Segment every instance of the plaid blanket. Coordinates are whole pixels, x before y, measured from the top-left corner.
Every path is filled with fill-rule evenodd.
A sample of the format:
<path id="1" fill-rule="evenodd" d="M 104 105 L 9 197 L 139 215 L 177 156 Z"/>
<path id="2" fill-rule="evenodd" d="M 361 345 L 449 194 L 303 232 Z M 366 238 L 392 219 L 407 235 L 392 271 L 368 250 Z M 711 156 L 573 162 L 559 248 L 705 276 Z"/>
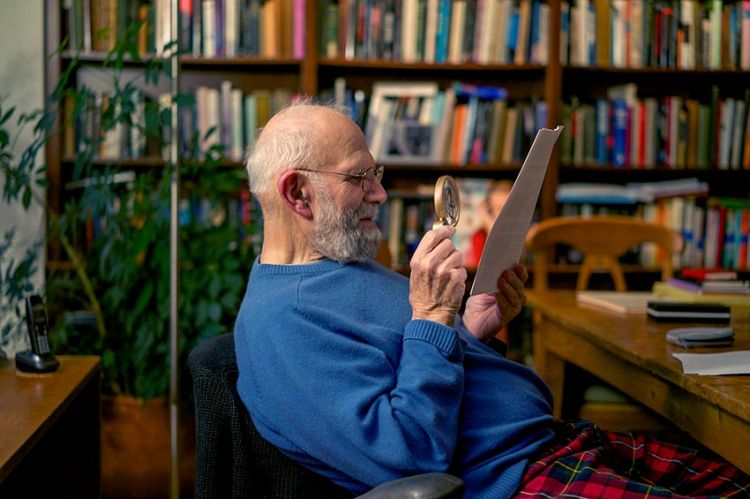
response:
<path id="1" fill-rule="evenodd" d="M 704 450 L 700 450 L 681 444 L 662 441 L 649 436 L 627 432 L 620 433 L 603 430 L 589 421 L 582 420 L 574 422 L 558 422 L 558 436 L 552 449 L 529 464 L 516 497 L 558 498 L 563 497 L 592 499 L 596 498 L 691 497 L 750 497 L 750 477 L 732 465 Z"/>

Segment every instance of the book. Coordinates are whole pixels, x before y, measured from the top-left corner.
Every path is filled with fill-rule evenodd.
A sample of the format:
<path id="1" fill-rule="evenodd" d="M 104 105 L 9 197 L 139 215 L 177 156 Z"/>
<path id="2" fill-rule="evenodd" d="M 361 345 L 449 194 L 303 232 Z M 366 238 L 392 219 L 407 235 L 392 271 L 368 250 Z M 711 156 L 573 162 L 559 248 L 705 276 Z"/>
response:
<path id="1" fill-rule="evenodd" d="M 648 302 L 654 299 L 654 295 L 650 292 L 629 292 L 607 291 L 578 291 L 576 294 L 576 299 L 578 303 L 590 305 L 610 311 L 622 314 L 635 313 L 646 313 Z"/>
<path id="2" fill-rule="evenodd" d="M 728 269 L 718 268 L 707 268 L 690 267 L 681 269 L 681 275 L 685 277 L 700 280 L 730 280 L 737 279 L 737 272 Z"/>
<path id="3" fill-rule="evenodd" d="M 647 304 L 647 315 L 649 319 L 659 322 L 684 322 L 729 323 L 731 317 L 731 313 L 730 307 L 722 304 L 702 303 L 656 300 L 650 300 Z"/>
<path id="4" fill-rule="evenodd" d="M 595 38 L 596 54 L 596 64 L 601 67 L 606 67 L 610 65 L 610 55 L 611 51 L 610 46 L 611 39 L 610 4 L 609 0 L 595 0 L 594 4 L 595 6 L 596 28 Z"/>
<path id="5" fill-rule="evenodd" d="M 668 279 L 667 283 L 672 286 L 689 291 L 696 292 L 701 294 L 706 293 L 721 293 L 744 294 L 750 295 L 750 287 L 748 287 L 748 281 L 736 280 L 722 280 L 704 281 L 673 277 Z"/>
<path id="6" fill-rule="evenodd" d="M 656 282 L 653 287 L 652 291 L 658 298 L 674 298 L 683 301 L 702 303 L 714 303 L 723 304 L 731 307 L 746 308 L 750 308 L 750 296 L 722 293 L 700 294 L 692 291 L 684 290 L 668 284 L 667 282 Z"/>

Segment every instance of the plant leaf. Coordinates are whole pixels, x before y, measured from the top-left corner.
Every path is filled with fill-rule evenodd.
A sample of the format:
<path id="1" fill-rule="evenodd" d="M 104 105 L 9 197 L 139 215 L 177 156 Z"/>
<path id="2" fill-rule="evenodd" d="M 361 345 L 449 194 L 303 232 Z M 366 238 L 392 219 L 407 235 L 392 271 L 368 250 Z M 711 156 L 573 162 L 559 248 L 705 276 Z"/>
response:
<path id="1" fill-rule="evenodd" d="M 23 196 L 22 199 L 22 203 L 25 209 L 29 210 L 28 209 L 31 203 L 32 198 L 32 194 L 31 190 L 27 185 L 24 190 Z"/>
<path id="2" fill-rule="evenodd" d="M 11 117 L 15 111 L 15 107 L 12 107 L 0 117 L 0 125 L 4 124 Z"/>

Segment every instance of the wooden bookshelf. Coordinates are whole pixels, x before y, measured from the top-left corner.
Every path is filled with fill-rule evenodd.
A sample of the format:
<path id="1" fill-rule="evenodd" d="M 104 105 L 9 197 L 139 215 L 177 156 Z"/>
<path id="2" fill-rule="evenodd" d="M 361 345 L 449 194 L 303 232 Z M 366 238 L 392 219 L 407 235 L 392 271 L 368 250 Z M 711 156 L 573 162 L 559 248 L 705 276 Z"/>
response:
<path id="1" fill-rule="evenodd" d="M 633 82 L 644 95 L 660 98 L 669 95 L 707 99 L 713 85 L 720 85 L 722 94 L 738 99 L 743 98 L 750 72 L 723 63 L 715 70 L 696 65 L 692 70 L 671 66 L 616 67 L 612 64 L 574 64 L 568 48 L 571 33 L 563 29 L 570 24 L 571 1 L 563 0 L 547 0 L 547 64 L 527 63 L 429 63 L 324 56 L 320 51 L 322 21 L 320 8 L 322 1 L 307 0 L 304 20 L 306 49 L 302 57 L 282 56 L 267 58 L 257 56 L 207 57 L 192 54 L 180 57 L 182 87 L 187 88 L 197 85 L 218 86 L 221 81 L 228 80 L 244 92 L 267 88 L 286 88 L 304 94 L 315 95 L 333 87 L 337 78 L 346 78 L 347 88 L 369 92 L 377 81 L 435 81 L 443 90 L 454 81 L 507 87 L 510 101 L 537 97 L 546 104 L 547 126 L 554 127 L 562 122 L 564 107 L 573 95 L 590 100 L 605 96 L 608 88 Z M 616 168 L 609 164 L 602 165 L 561 163 L 560 144 L 549 165 L 539 202 L 541 219 L 559 215 L 561 209 L 556 200 L 556 188 L 562 182 L 610 182 L 619 184 L 664 180 L 694 176 L 711 184 L 711 195 L 747 198 L 750 181 L 750 169 L 720 170 L 713 164 L 706 168 L 671 169 L 660 167 L 645 169 L 630 167 Z M 471 165 L 463 165 L 442 162 L 420 165 L 388 164 L 384 181 L 389 188 L 399 182 L 427 182 L 433 177 L 449 174 L 459 177 L 513 178 L 520 167 L 519 163 Z M 74 58 L 92 65 L 102 64 L 108 56 L 103 52 L 55 52 L 65 34 L 62 0 L 46 0 L 46 48 L 49 55 L 46 71 L 47 91 L 51 90 L 62 71 Z M 47 160 L 50 183 L 48 198 L 53 207 L 60 207 L 66 169 L 73 158 L 63 157 L 61 136 L 53 136 L 47 147 Z M 165 163 L 157 159 L 142 158 L 113 162 L 122 167 L 142 168 L 159 167 Z M 157 56 L 146 54 L 141 58 L 147 62 Z M 227 166 L 240 167 L 240 161 L 232 161 Z M 125 59 L 126 64 L 143 64 Z M 723 5 L 735 5 L 735 1 L 726 1 Z M 113 161 L 96 160 L 104 165 Z"/>

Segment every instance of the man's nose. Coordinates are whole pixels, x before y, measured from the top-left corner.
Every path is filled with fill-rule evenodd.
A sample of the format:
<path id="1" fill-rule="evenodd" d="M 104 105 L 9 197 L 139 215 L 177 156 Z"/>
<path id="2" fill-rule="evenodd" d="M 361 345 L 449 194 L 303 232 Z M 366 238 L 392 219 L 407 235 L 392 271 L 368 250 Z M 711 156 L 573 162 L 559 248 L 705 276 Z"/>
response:
<path id="1" fill-rule="evenodd" d="M 387 194 L 380 180 L 374 177 L 369 189 L 365 193 L 365 201 L 373 203 L 383 204 L 387 199 Z"/>

